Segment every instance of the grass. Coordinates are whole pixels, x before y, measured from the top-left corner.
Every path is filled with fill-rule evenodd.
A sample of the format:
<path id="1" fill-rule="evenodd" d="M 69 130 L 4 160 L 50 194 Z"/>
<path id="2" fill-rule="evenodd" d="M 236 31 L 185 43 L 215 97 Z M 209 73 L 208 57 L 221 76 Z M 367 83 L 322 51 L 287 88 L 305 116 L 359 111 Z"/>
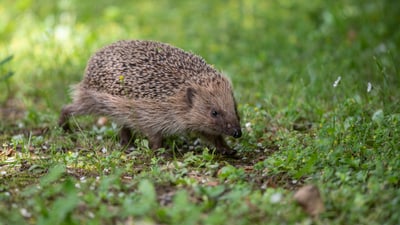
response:
<path id="1" fill-rule="evenodd" d="M 389 0 L 381 1 L 263 1 L 249 0 L 221 2 L 213 1 L 117 1 L 111 4 L 106 1 L 49 1 L 7 0 L 0 5 L 0 144 L 0 224 L 398 224 L 400 220 L 400 156 L 399 62 L 400 36 L 398 28 L 400 4 Z M 97 125 L 95 117 L 77 117 L 75 133 L 65 134 L 56 126 L 61 107 L 69 102 L 68 87 L 81 79 L 88 58 L 97 49 L 119 39 L 148 39 L 167 42 L 200 55 L 231 78 L 235 88 L 244 134 L 240 140 L 228 140 L 239 152 L 239 160 L 223 157 L 189 139 L 178 138 L 169 140 L 170 148 L 151 152 L 145 139 L 136 139 L 137 149 L 129 152 L 116 142 L 118 127 L 109 122 L 102 126 Z M 309 217 L 293 200 L 294 191 L 307 184 L 314 184 L 320 189 L 326 210 L 316 218 Z"/>

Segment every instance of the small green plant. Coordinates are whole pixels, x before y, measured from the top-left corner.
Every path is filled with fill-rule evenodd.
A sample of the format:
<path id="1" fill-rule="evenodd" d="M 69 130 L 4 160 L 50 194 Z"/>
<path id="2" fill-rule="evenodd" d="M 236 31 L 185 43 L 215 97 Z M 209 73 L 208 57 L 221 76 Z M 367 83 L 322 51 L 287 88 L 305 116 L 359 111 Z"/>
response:
<path id="1" fill-rule="evenodd" d="M 0 61 L 0 83 L 5 83 L 6 89 L 6 94 L 4 99 L 0 99 L 2 101 L 4 101 L 8 99 L 10 94 L 10 85 L 9 81 L 10 79 L 14 74 L 14 72 L 6 69 L 5 68 L 6 63 L 10 62 L 13 58 L 13 56 L 11 55 L 5 58 Z"/>

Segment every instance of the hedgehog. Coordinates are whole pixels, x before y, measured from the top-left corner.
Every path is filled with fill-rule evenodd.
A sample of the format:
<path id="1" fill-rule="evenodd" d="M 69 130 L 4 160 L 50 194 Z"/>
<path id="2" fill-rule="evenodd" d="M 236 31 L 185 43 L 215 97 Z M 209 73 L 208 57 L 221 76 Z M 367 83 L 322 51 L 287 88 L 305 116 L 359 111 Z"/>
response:
<path id="1" fill-rule="evenodd" d="M 106 116 L 121 127 L 119 134 L 121 144 L 128 145 L 134 136 L 139 133 L 147 138 L 151 149 L 158 149 L 163 147 L 163 140 L 170 136 L 194 134 L 204 139 L 214 146 L 219 153 L 229 155 L 237 153 L 223 140 L 225 136 L 240 138 L 242 134 L 238 112 L 231 82 L 227 77 L 206 62 L 202 57 L 165 43 L 142 40 L 122 40 L 109 45 L 101 49 L 91 56 L 87 64 L 84 77 L 81 82 L 72 87 L 72 104 L 62 107 L 59 124 L 64 130 L 71 130 L 68 121 L 71 116 L 86 115 Z"/>

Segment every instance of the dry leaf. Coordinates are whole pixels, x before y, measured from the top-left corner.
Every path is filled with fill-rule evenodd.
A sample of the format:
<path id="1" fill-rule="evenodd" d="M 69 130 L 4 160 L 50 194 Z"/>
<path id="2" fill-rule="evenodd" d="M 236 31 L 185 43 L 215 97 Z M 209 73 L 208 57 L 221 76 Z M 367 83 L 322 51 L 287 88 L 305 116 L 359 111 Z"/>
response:
<path id="1" fill-rule="evenodd" d="M 308 185 L 301 188 L 295 193 L 294 198 L 302 207 L 308 214 L 314 217 L 318 215 L 324 211 L 324 206 L 320 193 L 319 188 L 314 185 Z"/>

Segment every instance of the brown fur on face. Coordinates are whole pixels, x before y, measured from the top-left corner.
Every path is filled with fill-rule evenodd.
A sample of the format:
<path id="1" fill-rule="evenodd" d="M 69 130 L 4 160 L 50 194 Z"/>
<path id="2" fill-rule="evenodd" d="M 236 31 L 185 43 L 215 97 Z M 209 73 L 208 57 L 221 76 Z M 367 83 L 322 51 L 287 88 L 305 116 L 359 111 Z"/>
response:
<path id="1" fill-rule="evenodd" d="M 232 136 L 240 135 L 240 120 L 237 113 L 236 104 L 234 99 L 229 81 L 222 77 L 219 83 L 217 84 L 202 86 L 194 84 L 191 87 L 187 88 L 187 92 L 186 96 L 189 100 L 190 109 L 185 116 L 186 126 L 191 127 L 195 132 L 206 133 L 218 135 L 222 134 Z"/>
<path id="2" fill-rule="evenodd" d="M 241 136 L 240 123 L 232 88 L 229 80 L 206 63 L 202 58 L 166 44 L 148 41 L 121 41 L 106 47 L 97 52 L 89 61 L 83 81 L 73 89 L 73 103 L 64 107 L 61 114 L 59 124 L 65 129 L 69 129 L 68 120 L 70 116 L 88 114 L 102 115 L 107 116 L 122 126 L 121 133 L 121 142 L 126 143 L 133 131 L 137 131 L 145 135 L 149 140 L 151 148 L 156 149 L 162 147 L 162 141 L 164 137 L 177 134 L 197 133 L 215 145 L 215 147 L 224 153 L 229 154 L 234 152 L 226 144 L 222 136 L 227 135 L 237 138 Z"/>

